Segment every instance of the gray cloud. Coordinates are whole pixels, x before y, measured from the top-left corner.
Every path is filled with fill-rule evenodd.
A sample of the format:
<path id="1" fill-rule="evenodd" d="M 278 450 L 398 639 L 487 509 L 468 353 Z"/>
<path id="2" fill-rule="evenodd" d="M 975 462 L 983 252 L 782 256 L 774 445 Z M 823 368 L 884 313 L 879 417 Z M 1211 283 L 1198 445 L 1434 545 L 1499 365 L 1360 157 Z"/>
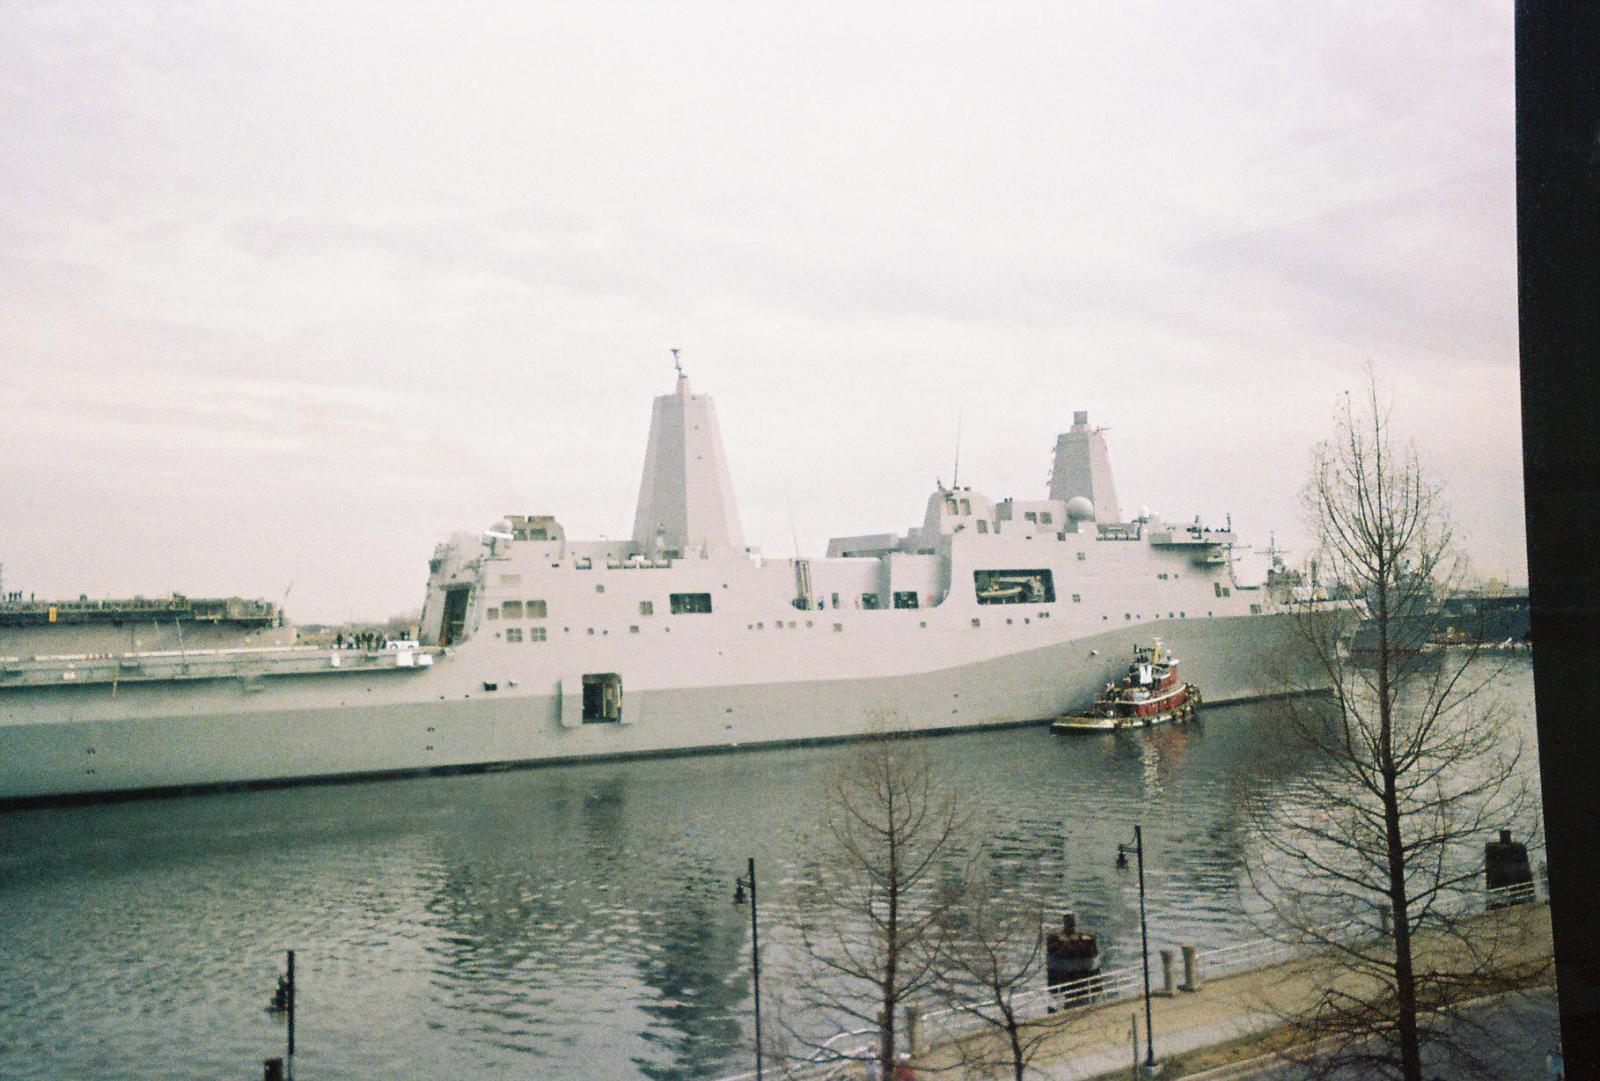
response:
<path id="1" fill-rule="evenodd" d="M 1255 540 L 1295 538 L 1304 455 L 1335 395 L 1375 362 L 1394 388 L 1397 407 L 1471 516 L 1484 564 L 1522 573 L 1518 427 L 1503 414 L 1516 377 L 1510 17 L 1497 4 L 1422 4 L 1398 10 L 1235 2 L 1225 5 L 835 5 L 512 5 L 459 15 L 365 4 L 246 11 L 230 6 L 11 5 L 0 45 L 0 107 L 6 117 L 0 199 L 0 549 L 10 581 L 45 592 L 278 592 L 292 578 L 303 618 L 382 613 L 414 605 L 432 541 L 515 509 L 556 511 L 575 535 L 626 532 L 652 395 L 669 386 L 666 347 L 682 346 L 695 383 L 717 397 L 749 537 L 786 551 L 789 489 L 804 550 L 819 552 L 828 534 L 899 528 L 919 517 L 927 486 L 950 471 L 957 415 L 964 417 L 963 477 L 1000 495 L 1040 491 L 1054 434 L 1078 407 L 1113 426 L 1113 453 L 1127 500 L 1180 516 L 1231 511 Z"/>

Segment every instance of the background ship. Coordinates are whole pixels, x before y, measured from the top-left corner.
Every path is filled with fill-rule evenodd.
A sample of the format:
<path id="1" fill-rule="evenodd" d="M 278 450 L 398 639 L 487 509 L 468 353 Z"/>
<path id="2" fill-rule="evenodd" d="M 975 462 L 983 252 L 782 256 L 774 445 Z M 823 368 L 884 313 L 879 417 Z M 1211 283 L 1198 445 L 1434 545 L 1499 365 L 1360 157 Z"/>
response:
<path id="1" fill-rule="evenodd" d="M 711 398 L 694 392 L 680 369 L 674 391 L 655 400 L 632 537 L 624 540 L 570 541 L 553 515 L 512 515 L 480 534 L 458 534 L 432 554 L 418 648 L 348 651 L 280 644 L 113 648 L 64 655 L 11 645 L 0 656 L 0 803 L 215 786 L 482 768 L 598 757 L 683 752 L 1042 721 L 1089 702 L 1137 643 L 1159 634 L 1214 703 L 1280 692 L 1292 618 L 1278 592 L 1236 580 L 1233 530 L 1121 516 L 1104 438 L 1081 411 L 1058 441 L 1046 498 L 993 500 L 969 486 L 940 486 L 928 497 L 922 522 L 903 533 L 834 538 L 824 559 L 771 559 L 745 545 Z"/>
<path id="2" fill-rule="evenodd" d="M 295 634 L 274 602 L 236 597 L 195 599 L 178 594 L 163 598 L 88 599 L 39 601 L 14 593 L 0 597 L 0 657 L 51 655 L 130 653 L 222 648 L 287 646 L 295 642 Z"/>

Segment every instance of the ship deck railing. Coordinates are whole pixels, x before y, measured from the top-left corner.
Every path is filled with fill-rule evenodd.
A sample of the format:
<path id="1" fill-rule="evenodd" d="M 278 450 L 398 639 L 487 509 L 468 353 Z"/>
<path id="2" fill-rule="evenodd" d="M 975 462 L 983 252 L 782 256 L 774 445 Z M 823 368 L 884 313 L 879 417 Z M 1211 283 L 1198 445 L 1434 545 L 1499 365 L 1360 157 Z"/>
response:
<path id="1" fill-rule="evenodd" d="M 21 660 L 46 661 L 83 661 L 87 660 L 214 656 L 231 655 L 299 653 L 329 652 L 333 651 L 351 653 L 360 651 L 336 650 L 332 646 L 300 645 L 285 645 L 281 646 L 263 646 L 181 649 L 150 651 L 101 652 L 65 654 L 39 654 L 29 658 L 11 657 L 0 657 L 0 662 L 15 662 Z"/>
<path id="2" fill-rule="evenodd" d="M 164 598 L 134 598 L 103 600 L 0 601 L 0 617 L 43 617 L 47 622 L 53 610 L 57 616 L 56 622 L 68 622 L 68 617 L 86 615 L 132 618 L 157 616 L 186 617 L 209 621 L 249 622 L 278 618 L 278 607 L 270 601 L 244 598 L 194 598 L 175 596 Z"/>
<path id="3" fill-rule="evenodd" d="M 133 684 L 236 678 L 255 685 L 263 678 L 316 675 L 412 671 L 428 668 L 446 651 L 439 647 L 421 647 L 405 650 L 388 649 L 356 650 L 310 645 L 185 649 L 140 652 L 59 654 L 25 658 L 0 656 L 0 689 L 38 687 Z"/>

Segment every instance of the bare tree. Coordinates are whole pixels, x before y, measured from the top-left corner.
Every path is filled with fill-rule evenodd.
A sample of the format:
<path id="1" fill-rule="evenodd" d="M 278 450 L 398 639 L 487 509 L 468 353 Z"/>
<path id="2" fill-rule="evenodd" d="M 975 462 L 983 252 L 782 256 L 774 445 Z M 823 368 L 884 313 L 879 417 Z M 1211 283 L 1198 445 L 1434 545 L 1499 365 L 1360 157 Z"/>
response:
<path id="1" fill-rule="evenodd" d="M 1321 575 L 1365 603 L 1365 615 L 1352 637 L 1349 605 L 1304 601 L 1296 619 L 1319 683 L 1332 688 L 1330 697 L 1286 699 L 1275 749 L 1299 757 L 1298 784 L 1285 798 L 1252 802 L 1253 827 L 1261 850 L 1248 868 L 1278 925 L 1333 966 L 1314 1004 L 1292 1017 L 1318 1050 L 1307 1062 L 1319 1074 L 1355 1067 L 1364 1075 L 1421 1080 L 1424 1054 L 1473 1064 L 1450 1007 L 1494 987 L 1501 977 L 1509 939 L 1466 917 L 1463 906 L 1482 871 L 1481 846 L 1495 828 L 1527 820 L 1526 792 L 1517 769 L 1519 746 L 1489 699 L 1495 673 L 1476 663 L 1475 646 L 1444 652 L 1428 648 L 1441 598 L 1459 583 L 1463 571 L 1439 489 L 1425 477 L 1413 450 L 1396 451 L 1374 378 L 1358 407 L 1347 397 L 1337 415 L 1336 436 L 1319 447 L 1304 499 L 1318 539 Z"/>
<path id="2" fill-rule="evenodd" d="M 797 925 L 799 969 L 789 983 L 781 1022 L 791 1037 L 838 1058 L 858 1057 L 852 1049 L 823 1046 L 813 1033 L 798 1032 L 795 1022 L 821 1018 L 831 1025 L 870 1028 L 876 1033 L 875 1046 L 865 1053 L 878 1061 L 882 1077 L 892 1077 L 899 1041 L 897 1023 L 904 1007 L 934 986 L 941 922 L 950 894 L 947 872 L 955 865 L 957 840 L 966 818 L 953 793 L 938 786 L 926 754 L 915 743 L 882 739 L 856 745 L 827 789 L 820 842 L 809 859 L 810 880 L 801 887 L 809 896 Z"/>
<path id="3" fill-rule="evenodd" d="M 984 1026 L 984 1032 L 954 1044 L 961 1063 L 972 1076 L 989 1078 L 999 1069 L 1010 1069 L 1016 1081 L 1022 1081 L 1028 1068 L 1047 1043 L 1060 1032 L 1067 1014 L 1055 1014 L 1033 1019 L 1028 997 L 1038 998 L 1046 983 L 1046 937 L 1037 911 L 1004 896 L 997 887 L 995 871 L 982 861 L 973 866 L 960 894 L 945 908 L 940 979 L 946 998 Z"/>

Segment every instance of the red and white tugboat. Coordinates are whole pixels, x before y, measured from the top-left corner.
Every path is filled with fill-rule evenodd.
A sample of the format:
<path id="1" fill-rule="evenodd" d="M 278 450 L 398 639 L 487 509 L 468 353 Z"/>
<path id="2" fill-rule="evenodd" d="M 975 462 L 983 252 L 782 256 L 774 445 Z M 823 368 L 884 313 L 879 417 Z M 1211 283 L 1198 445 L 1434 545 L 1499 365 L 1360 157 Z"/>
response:
<path id="1" fill-rule="evenodd" d="M 1192 720 L 1201 702 L 1201 693 L 1195 685 L 1181 681 L 1178 674 L 1178 659 L 1165 652 L 1160 639 L 1155 639 L 1152 647 L 1136 646 L 1127 674 L 1120 682 L 1108 685 L 1097 697 L 1094 706 L 1084 713 L 1062 715 L 1052 723 L 1052 732 L 1101 732 Z"/>

